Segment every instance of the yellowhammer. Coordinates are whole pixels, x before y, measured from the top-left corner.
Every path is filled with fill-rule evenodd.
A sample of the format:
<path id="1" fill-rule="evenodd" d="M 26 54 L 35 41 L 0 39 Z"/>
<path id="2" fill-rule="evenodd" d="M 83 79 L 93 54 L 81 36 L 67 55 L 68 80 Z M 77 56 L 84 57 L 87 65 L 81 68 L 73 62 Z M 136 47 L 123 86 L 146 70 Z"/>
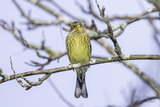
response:
<path id="1" fill-rule="evenodd" d="M 69 59 L 71 63 L 72 64 L 79 63 L 83 63 L 90 60 L 91 56 L 91 46 L 90 39 L 86 33 L 85 32 L 83 28 L 81 23 L 76 21 L 72 23 L 70 31 L 66 39 L 66 46 Z M 88 96 L 87 90 L 85 82 L 85 72 L 87 71 L 88 67 L 88 66 L 84 67 L 78 68 L 76 70 L 77 75 L 77 79 L 75 91 L 75 97 L 78 98 L 82 95 L 85 98 L 89 97 Z"/>

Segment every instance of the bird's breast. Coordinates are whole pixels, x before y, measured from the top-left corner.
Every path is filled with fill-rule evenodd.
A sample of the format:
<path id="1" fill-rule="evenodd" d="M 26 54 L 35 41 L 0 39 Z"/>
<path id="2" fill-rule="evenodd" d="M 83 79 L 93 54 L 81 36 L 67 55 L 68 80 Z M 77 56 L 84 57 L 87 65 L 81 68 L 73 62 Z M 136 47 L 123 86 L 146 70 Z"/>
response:
<path id="1" fill-rule="evenodd" d="M 71 58 L 69 58 L 71 63 L 82 63 L 90 60 L 90 54 L 91 56 L 90 49 L 90 41 L 88 41 L 88 39 L 84 36 L 76 36 L 72 38 L 70 42 L 67 42 L 70 44 L 68 44 L 70 47 L 68 51 L 68 55 L 69 54 L 68 56 Z"/>

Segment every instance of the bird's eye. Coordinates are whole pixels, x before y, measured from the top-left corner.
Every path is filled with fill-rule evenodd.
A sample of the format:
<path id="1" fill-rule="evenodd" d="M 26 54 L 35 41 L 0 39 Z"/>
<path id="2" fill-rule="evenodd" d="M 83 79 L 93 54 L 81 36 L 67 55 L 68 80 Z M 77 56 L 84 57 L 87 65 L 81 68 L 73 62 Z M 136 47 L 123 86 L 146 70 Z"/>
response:
<path id="1" fill-rule="evenodd" d="M 73 27 L 75 28 L 77 26 L 74 25 Z"/>

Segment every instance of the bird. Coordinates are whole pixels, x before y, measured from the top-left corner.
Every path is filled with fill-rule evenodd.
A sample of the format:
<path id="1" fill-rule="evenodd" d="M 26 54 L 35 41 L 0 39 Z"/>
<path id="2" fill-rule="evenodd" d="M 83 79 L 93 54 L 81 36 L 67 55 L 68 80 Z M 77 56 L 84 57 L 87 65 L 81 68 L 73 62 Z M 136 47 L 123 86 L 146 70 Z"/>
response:
<path id="1" fill-rule="evenodd" d="M 89 61 L 90 61 L 91 57 L 91 49 L 92 51 L 91 46 L 90 39 L 88 35 L 83 28 L 81 22 L 77 21 L 74 21 L 71 25 L 71 27 L 69 33 L 66 38 L 66 48 L 69 60 L 71 64 L 82 63 Z M 88 96 L 88 94 L 85 81 L 85 74 L 88 68 L 88 66 L 84 66 L 84 67 L 77 68 L 76 71 L 77 79 L 76 83 L 75 92 L 74 96 L 77 98 L 79 98 L 81 96 L 85 98 L 89 97 Z"/>

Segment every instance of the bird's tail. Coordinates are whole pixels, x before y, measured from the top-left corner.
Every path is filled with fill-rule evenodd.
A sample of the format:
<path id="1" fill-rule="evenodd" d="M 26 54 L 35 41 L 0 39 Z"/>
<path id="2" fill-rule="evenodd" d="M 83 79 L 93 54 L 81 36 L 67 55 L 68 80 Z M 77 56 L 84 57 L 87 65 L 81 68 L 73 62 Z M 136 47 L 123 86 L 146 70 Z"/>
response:
<path id="1" fill-rule="evenodd" d="M 75 97 L 78 98 L 82 95 L 82 97 L 87 98 L 88 96 L 86 85 L 85 80 L 85 72 L 86 72 L 88 67 L 84 67 L 76 70 L 77 72 L 77 79 L 75 91 Z"/>
<path id="2" fill-rule="evenodd" d="M 77 76 L 77 79 L 75 91 L 75 97 L 78 98 L 82 95 L 84 98 L 87 98 L 88 96 L 87 90 L 85 82 L 85 78 L 82 82 L 80 81 L 79 80 Z"/>

